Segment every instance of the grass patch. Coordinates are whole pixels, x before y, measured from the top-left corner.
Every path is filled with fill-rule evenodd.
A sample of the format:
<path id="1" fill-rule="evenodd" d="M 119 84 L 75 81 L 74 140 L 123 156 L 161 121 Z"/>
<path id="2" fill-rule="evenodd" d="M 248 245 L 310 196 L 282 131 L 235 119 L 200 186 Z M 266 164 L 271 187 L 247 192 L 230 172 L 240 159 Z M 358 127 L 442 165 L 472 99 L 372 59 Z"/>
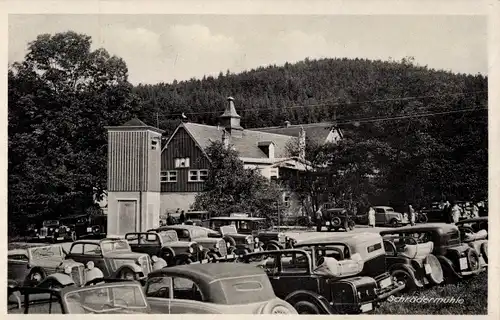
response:
<path id="1" fill-rule="evenodd" d="M 472 278 L 464 280 L 456 284 L 443 285 L 424 290 L 419 291 L 398 296 L 397 298 L 401 297 L 429 299 L 427 303 L 408 302 L 395 299 L 392 301 L 388 300 L 381 304 L 381 306 L 374 311 L 374 314 L 430 314 L 453 315 L 487 315 L 488 285 L 487 272 L 484 272 Z M 454 298 L 457 302 L 460 298 L 463 303 L 448 303 L 432 301 L 431 300 L 441 298 L 449 299 Z"/>

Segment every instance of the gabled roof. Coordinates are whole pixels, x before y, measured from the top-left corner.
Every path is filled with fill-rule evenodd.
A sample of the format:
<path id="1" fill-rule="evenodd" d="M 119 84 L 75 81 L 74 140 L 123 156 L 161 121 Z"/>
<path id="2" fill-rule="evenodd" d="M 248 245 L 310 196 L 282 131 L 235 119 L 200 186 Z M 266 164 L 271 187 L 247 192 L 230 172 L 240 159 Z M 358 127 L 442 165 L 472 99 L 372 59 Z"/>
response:
<path id="1" fill-rule="evenodd" d="M 328 136 L 332 130 L 334 126 L 332 123 L 310 123 L 312 124 L 292 125 L 287 126 L 267 127 L 249 129 L 252 130 L 277 134 L 298 137 L 301 129 L 303 127 L 306 134 L 306 137 L 315 143 L 319 144 L 323 144 Z"/>
<path id="2" fill-rule="evenodd" d="M 266 142 L 272 141 L 275 145 L 275 157 L 280 158 L 289 156 L 287 146 L 292 143 L 298 143 L 297 138 L 292 136 L 270 133 L 251 130 L 243 130 L 241 137 L 230 137 L 230 144 L 233 145 L 235 150 L 239 152 L 240 157 L 245 158 L 269 158 L 260 147 L 259 149 L 259 142 L 268 141 Z M 202 149 L 206 148 L 214 141 L 221 141 L 223 132 L 223 128 L 221 127 L 211 126 L 188 122 L 181 124 L 188 132 Z"/>
<path id="3" fill-rule="evenodd" d="M 131 127 L 129 126 L 136 127 L 149 127 L 144 122 L 137 118 L 134 118 L 126 122 L 123 126 L 126 126 Z"/>
<path id="4" fill-rule="evenodd" d="M 142 121 L 137 118 L 133 118 L 122 125 L 120 126 L 105 126 L 105 129 L 109 131 L 132 131 L 137 130 L 142 131 L 147 130 L 162 134 L 164 133 L 164 130 L 159 129 L 155 127 L 147 125 Z"/>

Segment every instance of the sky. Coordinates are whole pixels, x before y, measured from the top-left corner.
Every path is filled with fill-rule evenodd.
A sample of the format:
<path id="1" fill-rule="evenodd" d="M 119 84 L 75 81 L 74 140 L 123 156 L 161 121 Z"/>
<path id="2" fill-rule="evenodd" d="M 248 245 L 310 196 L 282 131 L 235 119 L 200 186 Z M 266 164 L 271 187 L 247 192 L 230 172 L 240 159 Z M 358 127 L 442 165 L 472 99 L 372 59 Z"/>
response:
<path id="1" fill-rule="evenodd" d="M 9 63 L 23 60 L 29 42 L 34 41 L 39 34 L 64 32 L 70 30 L 91 36 L 94 49 L 100 47 L 124 59 L 129 69 L 129 79 L 132 84 L 146 83 L 151 84 L 163 82 L 168 83 L 218 74 L 227 70 L 235 73 L 271 64 L 283 65 L 286 61 L 292 63 L 307 58 L 362 58 L 388 60 L 412 56 L 418 64 L 459 73 L 488 75 L 487 20 L 486 16 L 430 15 L 357 15 L 145 15 L 8 15 L 8 55 Z"/>

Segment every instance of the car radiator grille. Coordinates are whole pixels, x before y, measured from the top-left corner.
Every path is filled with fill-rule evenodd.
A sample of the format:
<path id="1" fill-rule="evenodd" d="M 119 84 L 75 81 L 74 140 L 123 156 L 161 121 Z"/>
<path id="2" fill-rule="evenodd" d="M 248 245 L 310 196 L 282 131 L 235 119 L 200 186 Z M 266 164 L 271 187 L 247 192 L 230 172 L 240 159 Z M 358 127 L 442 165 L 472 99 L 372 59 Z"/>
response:
<path id="1" fill-rule="evenodd" d="M 222 239 L 218 241 L 219 249 L 219 251 L 222 256 L 226 256 L 227 254 L 227 248 L 226 241 Z"/>
<path id="2" fill-rule="evenodd" d="M 77 286 L 80 286 L 85 284 L 84 267 L 85 266 L 82 265 L 78 266 L 72 267 L 71 276 L 73 279 L 73 280 Z"/>
<path id="3" fill-rule="evenodd" d="M 48 231 L 46 230 L 48 229 L 43 228 L 41 230 L 40 228 L 39 235 L 42 236 L 47 236 Z"/>
<path id="4" fill-rule="evenodd" d="M 149 257 L 150 256 L 144 255 L 146 256 L 142 256 L 139 260 L 140 265 L 143 271 L 144 275 L 148 275 L 152 270 L 151 261 Z"/>

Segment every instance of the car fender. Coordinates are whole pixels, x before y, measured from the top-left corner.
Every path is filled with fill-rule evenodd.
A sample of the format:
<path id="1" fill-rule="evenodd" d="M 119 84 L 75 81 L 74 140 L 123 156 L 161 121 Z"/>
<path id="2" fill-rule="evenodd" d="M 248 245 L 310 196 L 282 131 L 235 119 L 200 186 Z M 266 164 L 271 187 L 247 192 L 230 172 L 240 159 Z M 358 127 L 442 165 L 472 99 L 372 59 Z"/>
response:
<path id="1" fill-rule="evenodd" d="M 328 300 L 320 294 L 311 291 L 305 290 L 299 290 L 289 294 L 284 300 L 294 306 L 297 302 L 302 301 L 307 301 L 312 303 L 316 305 L 323 314 L 334 314 L 334 310 L 331 307 Z"/>
<path id="2" fill-rule="evenodd" d="M 127 269 L 127 268 L 132 270 L 133 272 L 138 273 L 143 273 L 143 272 L 142 268 L 138 265 L 136 264 L 128 263 L 119 267 L 114 273 L 115 275 L 119 275 L 122 271 L 122 270 Z"/>
<path id="3" fill-rule="evenodd" d="M 56 273 L 52 274 L 43 279 L 42 282 L 51 281 L 49 280 L 55 281 L 61 285 L 63 286 L 74 285 L 75 283 L 73 279 L 68 274 L 62 273 Z"/>
<path id="4" fill-rule="evenodd" d="M 163 258 L 165 261 L 166 255 L 170 259 L 176 256 L 175 250 L 170 247 L 166 246 L 163 246 L 161 250 L 160 257 L 158 258 Z"/>
<path id="5" fill-rule="evenodd" d="M 461 275 L 455 271 L 455 269 L 451 260 L 444 256 L 437 256 L 438 259 L 441 264 L 443 271 L 445 275 L 445 277 L 447 273 L 451 273 L 451 275 L 460 279 L 462 278 L 462 275 Z"/>
<path id="6" fill-rule="evenodd" d="M 271 240 L 266 243 L 265 244 L 265 245 L 272 244 L 273 244 L 279 247 L 280 248 L 282 248 L 282 245 L 276 240 Z"/>

